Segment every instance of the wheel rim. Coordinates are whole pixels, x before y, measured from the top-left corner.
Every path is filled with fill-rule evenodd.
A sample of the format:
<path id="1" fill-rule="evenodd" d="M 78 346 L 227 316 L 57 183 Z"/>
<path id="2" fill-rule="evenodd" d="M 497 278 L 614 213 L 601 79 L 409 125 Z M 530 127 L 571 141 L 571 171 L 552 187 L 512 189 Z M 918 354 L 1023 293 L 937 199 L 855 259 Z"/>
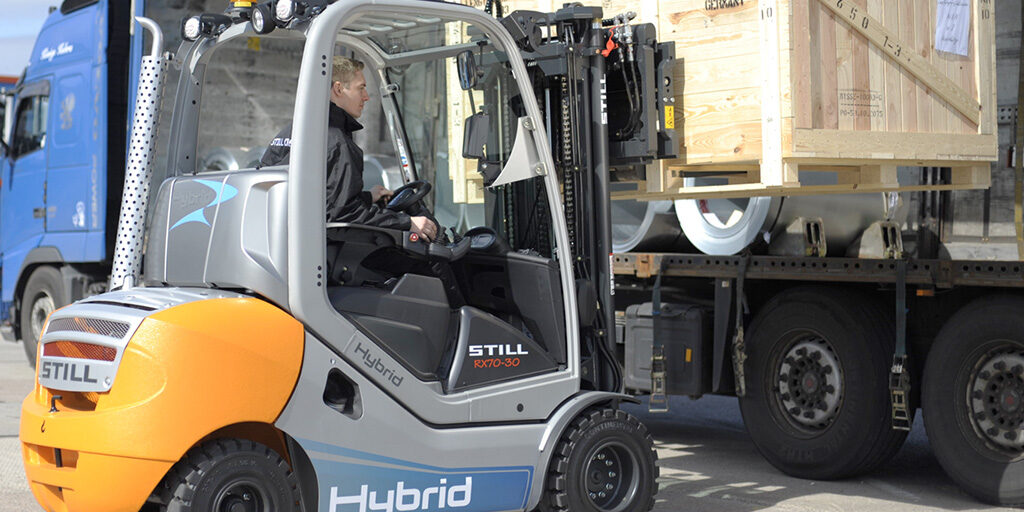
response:
<path id="1" fill-rule="evenodd" d="M 259 482 L 246 478 L 241 478 L 233 481 L 222 488 L 215 498 L 213 510 L 217 512 L 268 512 L 269 499 L 267 491 Z"/>
<path id="2" fill-rule="evenodd" d="M 47 318 L 55 309 L 55 304 L 53 299 L 47 292 L 41 292 L 32 303 L 30 315 L 31 321 L 31 331 L 35 341 L 39 340 Z"/>
<path id="3" fill-rule="evenodd" d="M 986 352 L 970 374 L 967 402 L 970 408 L 972 424 L 977 433 L 999 451 L 1016 457 L 1024 453 L 1024 351 L 1020 347 L 1008 346 L 1008 341 Z"/>
<path id="4" fill-rule="evenodd" d="M 841 408 L 843 393 L 843 378 L 842 367 L 833 348 L 823 337 L 810 333 L 796 335 L 774 366 L 774 399 L 776 406 L 789 423 L 800 430 L 809 433 L 818 433 L 828 428 L 836 418 Z"/>
<path id="5" fill-rule="evenodd" d="M 628 509 L 638 492 L 640 481 L 638 460 L 632 452 L 619 442 L 609 441 L 598 446 L 590 452 L 584 471 L 581 475 L 583 489 L 587 498 L 599 511 L 617 512 Z"/>

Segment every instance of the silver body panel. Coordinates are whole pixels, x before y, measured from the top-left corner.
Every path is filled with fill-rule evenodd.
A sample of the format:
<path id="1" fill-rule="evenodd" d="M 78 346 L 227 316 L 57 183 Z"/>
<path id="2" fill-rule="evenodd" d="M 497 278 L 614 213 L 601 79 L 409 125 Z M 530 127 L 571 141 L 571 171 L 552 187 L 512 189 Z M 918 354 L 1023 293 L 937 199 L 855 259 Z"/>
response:
<path id="1" fill-rule="evenodd" d="M 393 389 L 383 388 L 367 378 L 365 370 L 351 364 L 312 335 L 307 334 L 302 368 L 295 391 L 275 425 L 296 440 L 310 458 L 316 471 L 319 504 L 317 511 L 352 512 L 369 510 L 368 503 L 384 503 L 390 490 L 394 501 L 404 492 L 406 508 L 413 500 L 413 490 L 420 493 L 427 488 L 447 485 L 449 493 L 454 486 L 470 486 L 466 495 L 460 487 L 453 494 L 458 503 L 446 504 L 446 508 L 477 511 L 532 510 L 542 497 L 548 461 L 564 429 L 578 413 L 597 402 L 628 398 L 623 395 L 589 392 L 570 397 L 566 396 L 550 416 L 540 421 L 481 426 L 468 424 L 444 428 L 426 423 L 410 411 L 409 405 L 395 400 Z M 326 406 L 322 398 L 327 374 L 335 368 L 357 385 L 364 411 L 356 419 Z M 433 500 L 428 509 L 436 510 L 438 503 Z M 466 505 L 457 504 L 468 498 Z"/>
<path id="2" fill-rule="evenodd" d="M 286 172 L 282 170 L 223 172 L 171 178 L 164 182 L 155 202 L 146 260 L 145 279 L 151 285 L 170 283 L 174 285 L 244 289 L 256 292 L 282 307 L 286 305 L 287 293 Z"/>

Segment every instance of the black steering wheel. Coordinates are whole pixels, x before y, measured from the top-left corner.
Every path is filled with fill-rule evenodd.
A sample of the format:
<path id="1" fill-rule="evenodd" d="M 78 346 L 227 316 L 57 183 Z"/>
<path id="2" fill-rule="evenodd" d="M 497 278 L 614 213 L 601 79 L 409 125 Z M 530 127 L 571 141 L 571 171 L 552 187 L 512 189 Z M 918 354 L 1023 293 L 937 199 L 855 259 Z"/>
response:
<path id="1" fill-rule="evenodd" d="M 400 187 L 394 191 L 392 197 L 388 202 L 385 208 L 389 210 L 401 212 L 405 211 L 422 200 L 432 190 L 432 183 L 422 180 L 416 180 Z"/>

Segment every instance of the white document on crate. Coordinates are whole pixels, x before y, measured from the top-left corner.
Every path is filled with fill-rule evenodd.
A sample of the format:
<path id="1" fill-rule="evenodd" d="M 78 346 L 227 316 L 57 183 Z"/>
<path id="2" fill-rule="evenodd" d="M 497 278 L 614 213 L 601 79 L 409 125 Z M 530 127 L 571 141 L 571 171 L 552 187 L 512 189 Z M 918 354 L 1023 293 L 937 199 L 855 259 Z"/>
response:
<path id="1" fill-rule="evenodd" d="M 968 42 L 970 26 L 970 0 L 937 0 L 936 17 L 935 49 L 968 57 Z"/>

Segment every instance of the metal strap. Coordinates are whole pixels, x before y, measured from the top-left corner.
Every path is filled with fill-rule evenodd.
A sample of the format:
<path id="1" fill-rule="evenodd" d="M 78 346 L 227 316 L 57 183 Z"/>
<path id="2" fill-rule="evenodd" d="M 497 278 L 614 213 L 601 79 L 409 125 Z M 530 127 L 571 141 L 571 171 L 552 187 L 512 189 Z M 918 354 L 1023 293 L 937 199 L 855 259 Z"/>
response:
<path id="1" fill-rule="evenodd" d="M 741 258 L 738 270 L 736 290 L 736 309 L 735 334 L 733 340 L 733 352 L 732 356 L 735 381 L 735 392 L 737 397 L 744 397 L 746 393 L 745 378 L 745 363 L 747 356 L 745 352 L 744 319 L 744 289 L 745 275 L 750 259 L 750 254 L 744 254 Z"/>
<path id="2" fill-rule="evenodd" d="M 906 260 L 898 260 L 897 265 L 896 288 L 896 342 L 892 365 L 890 370 L 889 385 L 891 401 L 891 420 L 893 429 L 910 431 L 913 421 L 913 411 L 909 405 L 908 399 L 910 395 L 910 382 L 907 364 L 906 335 L 906 319 L 907 315 L 906 298 Z"/>
<path id="3" fill-rule="evenodd" d="M 660 268 L 656 277 L 652 293 L 652 348 L 651 371 L 651 393 L 649 401 L 649 412 L 669 412 L 669 404 L 667 396 L 666 375 L 666 363 L 664 355 L 664 347 L 658 336 L 661 319 L 661 287 L 662 277 L 667 266 L 667 258 L 662 258 Z"/>

